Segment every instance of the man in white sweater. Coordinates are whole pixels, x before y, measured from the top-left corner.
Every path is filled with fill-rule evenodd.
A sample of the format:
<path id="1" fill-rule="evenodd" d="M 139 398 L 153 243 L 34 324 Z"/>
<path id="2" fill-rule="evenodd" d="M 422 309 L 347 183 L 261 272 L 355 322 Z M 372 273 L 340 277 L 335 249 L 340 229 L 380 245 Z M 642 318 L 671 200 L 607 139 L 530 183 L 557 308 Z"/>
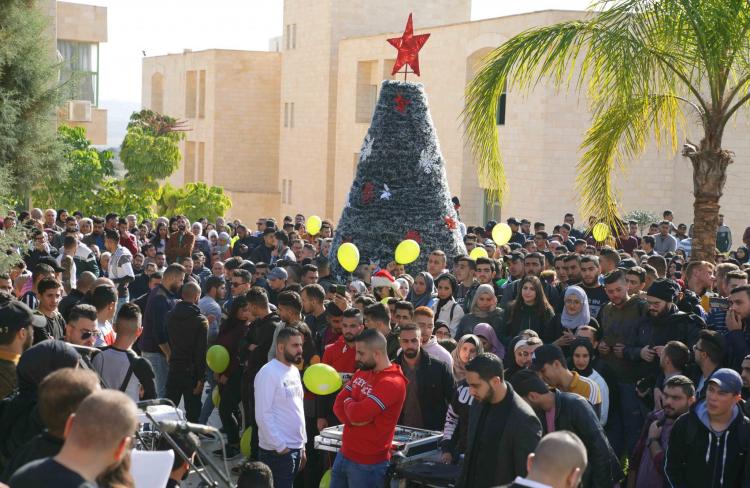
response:
<path id="1" fill-rule="evenodd" d="M 283 328 L 278 332 L 275 358 L 261 368 L 254 381 L 255 395 L 255 417 L 258 425 L 259 445 L 259 460 L 271 468 L 274 480 L 274 486 L 278 488 L 292 488 L 296 473 L 303 469 L 306 462 L 306 454 L 304 448 L 307 440 L 303 404 L 304 393 L 299 371 L 295 364 L 302 361 L 303 345 L 303 334 L 292 328 Z"/>

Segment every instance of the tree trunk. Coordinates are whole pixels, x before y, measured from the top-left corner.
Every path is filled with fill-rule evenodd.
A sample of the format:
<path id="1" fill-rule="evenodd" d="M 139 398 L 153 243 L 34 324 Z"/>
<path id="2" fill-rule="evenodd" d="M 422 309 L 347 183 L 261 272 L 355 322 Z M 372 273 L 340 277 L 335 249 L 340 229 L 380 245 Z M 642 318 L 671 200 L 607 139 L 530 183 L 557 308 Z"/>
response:
<path id="1" fill-rule="evenodd" d="M 701 260 L 714 262 L 716 250 L 716 234 L 718 226 L 719 203 L 726 181 L 726 169 L 733 161 L 731 152 L 721 149 L 718 145 L 709 143 L 713 138 L 708 136 L 701 143 L 700 149 L 687 147 L 682 153 L 691 160 L 693 167 L 694 197 L 694 224 L 692 242 L 691 260 Z"/>

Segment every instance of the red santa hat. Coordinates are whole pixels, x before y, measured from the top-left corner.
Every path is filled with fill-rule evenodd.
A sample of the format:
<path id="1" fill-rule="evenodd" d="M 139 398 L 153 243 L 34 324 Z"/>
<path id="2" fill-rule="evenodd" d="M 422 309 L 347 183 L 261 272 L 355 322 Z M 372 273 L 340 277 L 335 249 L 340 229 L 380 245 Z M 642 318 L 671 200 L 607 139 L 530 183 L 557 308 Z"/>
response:
<path id="1" fill-rule="evenodd" d="M 380 270 L 372 276 L 371 280 L 371 284 L 373 289 L 381 287 L 388 287 L 395 288 L 395 280 L 391 273 L 386 270 Z"/>

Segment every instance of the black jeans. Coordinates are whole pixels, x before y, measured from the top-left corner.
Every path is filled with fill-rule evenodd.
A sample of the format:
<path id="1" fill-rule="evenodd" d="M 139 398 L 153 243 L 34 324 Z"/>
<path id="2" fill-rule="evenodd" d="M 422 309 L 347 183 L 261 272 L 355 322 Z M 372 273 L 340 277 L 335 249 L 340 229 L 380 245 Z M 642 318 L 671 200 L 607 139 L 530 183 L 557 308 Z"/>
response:
<path id="1" fill-rule="evenodd" d="M 221 401 L 220 402 L 219 413 L 225 433 L 227 434 L 229 444 L 238 444 L 240 439 L 239 436 L 239 425 L 233 414 L 240 402 L 241 398 L 241 385 L 242 371 L 238 370 L 233 373 L 225 384 L 220 386 Z"/>
<path id="2" fill-rule="evenodd" d="M 192 379 L 192 375 L 176 371 L 170 370 L 167 380 L 166 387 L 166 397 L 177 405 L 179 405 L 181 398 L 184 398 L 184 403 L 187 421 L 197 423 L 199 420 L 201 408 L 201 394 L 196 395 L 192 393 L 195 388 L 198 380 Z"/>

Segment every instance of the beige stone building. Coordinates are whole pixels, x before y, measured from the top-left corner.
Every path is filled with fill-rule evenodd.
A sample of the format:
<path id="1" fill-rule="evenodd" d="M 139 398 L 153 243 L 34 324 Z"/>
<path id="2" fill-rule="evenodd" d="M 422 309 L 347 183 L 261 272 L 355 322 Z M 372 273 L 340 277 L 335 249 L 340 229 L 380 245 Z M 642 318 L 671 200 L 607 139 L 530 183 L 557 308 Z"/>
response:
<path id="1" fill-rule="evenodd" d="M 90 140 L 95 144 L 106 145 L 107 125 L 107 111 L 99 107 L 99 44 L 107 41 L 107 11 L 106 7 L 64 2 L 56 2 L 52 0 L 43 4 L 44 8 L 54 20 L 51 24 L 52 36 L 56 44 L 54 48 L 57 58 L 61 63 L 60 79 L 64 82 L 73 79 L 70 89 L 70 100 L 65 102 L 58 114 L 58 121 L 67 125 L 84 127 Z"/>
<path id="2" fill-rule="evenodd" d="M 257 59 L 252 72 L 276 72 L 276 83 L 265 77 L 266 85 L 245 71 L 219 76 L 212 64 L 196 65 L 191 60 L 217 52 L 175 54 L 143 60 L 143 105 L 188 120 L 205 148 L 194 164 L 189 142 L 184 146 L 185 161 L 174 180 L 195 178 L 226 186 L 235 200 L 231 215 L 246 221 L 265 215 L 315 214 L 335 220 L 339 217 L 354 174 L 362 139 L 367 131 L 382 79 L 389 79 L 396 51 L 385 39 L 401 35 L 408 14 L 413 11 L 415 33 L 431 32 L 430 38 L 420 53 L 421 78 L 408 77 L 425 85 L 447 170 L 451 192 L 462 199 L 462 219 L 469 224 L 513 216 L 559 224 L 565 211 L 573 211 L 581 223 L 575 190 L 575 168 L 580 156 L 579 146 L 590 121 L 587 102 L 574 92 L 558 92 L 543 82 L 528 97 L 511 92 L 504 94 L 498 125 L 509 189 L 501 209 L 485 198 L 467 145 L 462 118 L 465 88 L 486 53 L 525 29 L 583 17 L 585 12 L 551 10 L 470 22 L 470 0 L 384 0 L 376 2 L 361 0 L 285 0 L 283 36 L 270 42 L 271 53 L 225 51 L 225 66 L 240 66 L 245 59 Z M 667 208 L 674 210 L 677 221 L 692 221 L 692 179 L 689 161 L 664 149 L 659 153 L 652 146 L 640 160 L 627 163 L 627 172 L 615 178 L 624 210 L 641 209 L 658 213 Z M 727 224 L 738 230 L 748 224 L 747 202 L 741 185 L 750 180 L 750 141 L 745 136 L 749 119 L 742 118 L 725 134 L 726 146 L 737 154 L 721 204 Z M 207 98 L 238 100 L 221 108 L 207 104 L 204 119 L 189 117 L 185 97 L 189 70 L 206 70 Z M 277 94 L 277 105 L 249 110 L 245 102 L 260 93 Z M 164 79 L 162 91 L 154 89 L 154 79 Z M 222 154 L 208 147 L 222 145 Z M 228 119 L 244 121 L 222 125 Z"/>

